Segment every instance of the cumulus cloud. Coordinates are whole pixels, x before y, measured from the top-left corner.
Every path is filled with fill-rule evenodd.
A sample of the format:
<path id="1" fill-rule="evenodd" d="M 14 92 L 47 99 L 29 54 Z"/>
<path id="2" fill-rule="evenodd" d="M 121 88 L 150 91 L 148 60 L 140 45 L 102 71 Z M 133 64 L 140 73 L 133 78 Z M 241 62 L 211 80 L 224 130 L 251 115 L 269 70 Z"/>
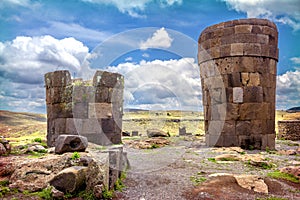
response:
<path id="1" fill-rule="evenodd" d="M 173 40 L 169 35 L 169 34 L 165 29 L 163 26 L 162 28 L 153 33 L 153 35 L 145 41 L 142 41 L 140 44 L 140 49 L 144 50 L 150 48 L 169 48 L 171 45 Z"/>
<path id="2" fill-rule="evenodd" d="M 277 101 L 277 108 L 282 109 L 284 109 L 296 106 L 300 106 L 300 70 L 295 70 L 297 71 L 289 71 L 284 74 L 277 76 L 277 93 L 276 97 Z"/>
<path id="3" fill-rule="evenodd" d="M 275 0 L 250 0 L 252 1 L 246 0 L 221 0 L 226 2 L 229 7 L 239 12 L 243 12 L 247 13 L 247 17 L 252 18 L 267 18 L 272 20 L 278 22 L 289 25 L 295 30 L 300 30 L 300 11 L 299 0 L 279 0 L 281 1 Z"/>
<path id="4" fill-rule="evenodd" d="M 121 73 L 125 76 L 125 91 L 124 95 L 125 99 L 125 107 L 133 107 L 145 109 L 176 109 L 199 110 L 202 108 L 201 89 L 201 84 L 198 66 L 193 58 L 183 58 L 176 60 L 156 60 L 147 62 L 142 60 L 140 63 L 131 63 L 129 62 L 120 64 L 116 66 L 112 66 L 108 68 L 109 71 Z"/>
<path id="5" fill-rule="evenodd" d="M 171 6 L 175 4 L 179 4 L 179 6 L 182 2 L 182 0 L 160 0 L 156 1 L 152 0 L 130 0 L 132 1 L 124 0 L 83 0 L 81 1 L 92 3 L 103 4 L 108 5 L 112 5 L 116 7 L 117 7 L 120 12 L 128 14 L 133 17 L 140 18 L 140 17 L 144 17 L 146 16 L 140 13 L 143 11 L 144 11 L 147 5 L 153 2 L 158 2 L 160 6 L 164 7 L 169 6 Z"/>
<path id="6" fill-rule="evenodd" d="M 6 99 L 1 103 L 1 108 L 7 108 L 13 110 L 19 110 L 36 111 L 41 112 L 44 106 L 44 83 L 43 77 L 46 72 L 65 69 L 70 71 L 74 76 L 81 70 L 81 64 L 87 55 L 89 55 L 89 49 L 79 41 L 75 40 L 74 38 L 56 39 L 51 36 L 27 37 L 20 36 L 15 38 L 14 41 L 0 42 L 0 86 L 1 96 Z"/>

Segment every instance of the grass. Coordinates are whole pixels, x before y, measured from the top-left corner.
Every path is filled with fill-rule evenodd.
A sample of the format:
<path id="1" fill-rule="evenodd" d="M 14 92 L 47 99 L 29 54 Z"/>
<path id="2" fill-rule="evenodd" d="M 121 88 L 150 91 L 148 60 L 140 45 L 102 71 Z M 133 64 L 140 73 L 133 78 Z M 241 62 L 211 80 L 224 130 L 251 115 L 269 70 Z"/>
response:
<path id="1" fill-rule="evenodd" d="M 113 190 L 109 190 L 105 187 L 102 192 L 102 198 L 105 199 L 112 199 L 114 196 L 114 191 Z"/>
<path id="2" fill-rule="evenodd" d="M 298 180 L 300 179 L 290 174 L 284 173 L 277 170 L 273 172 L 270 172 L 266 175 L 269 177 L 277 179 L 282 179 L 296 183 L 299 183 L 300 181 Z"/>
<path id="3" fill-rule="evenodd" d="M 208 158 L 208 162 L 209 161 L 216 163 L 216 162 L 215 158 Z"/>
<path id="4" fill-rule="evenodd" d="M 76 160 L 80 158 L 80 154 L 77 152 L 73 152 L 72 157 L 71 155 L 71 160 Z"/>
<path id="5" fill-rule="evenodd" d="M 289 200 L 287 198 L 275 197 L 268 197 L 264 198 L 256 198 L 256 200 Z"/>
<path id="6" fill-rule="evenodd" d="M 191 176 L 190 179 L 193 183 L 196 187 L 197 186 L 202 183 L 206 181 L 208 179 L 204 177 L 203 177 L 201 172 L 198 172 L 196 176 Z"/>

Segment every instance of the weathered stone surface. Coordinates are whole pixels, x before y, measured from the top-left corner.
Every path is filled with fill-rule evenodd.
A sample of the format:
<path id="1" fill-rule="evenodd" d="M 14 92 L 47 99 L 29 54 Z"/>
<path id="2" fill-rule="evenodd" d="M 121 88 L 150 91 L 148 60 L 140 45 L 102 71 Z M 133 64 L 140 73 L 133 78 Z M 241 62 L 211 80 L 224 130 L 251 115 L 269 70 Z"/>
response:
<path id="1" fill-rule="evenodd" d="M 278 50 L 277 46 L 278 38 L 278 33 L 275 24 L 267 20 L 253 19 L 242 19 L 222 23 L 208 27 L 202 32 L 199 38 L 199 46 L 198 63 L 200 67 L 201 84 L 202 86 L 205 123 L 206 141 L 210 146 L 231 146 L 236 145 L 245 147 L 254 146 L 259 149 L 263 149 L 267 147 L 274 149 L 276 143 L 272 141 L 275 130 L 275 101 L 276 79 L 276 66 L 278 59 Z M 234 126 L 230 128 L 226 125 L 222 128 L 211 127 L 213 123 L 208 123 L 211 121 L 220 121 L 223 120 L 229 121 L 233 120 L 237 121 Z M 229 105 L 222 109 L 222 104 Z"/>
<path id="2" fill-rule="evenodd" d="M 171 136 L 167 133 L 161 130 L 155 129 L 148 129 L 147 132 L 147 136 L 151 138 L 152 137 L 168 137 Z"/>
<path id="3" fill-rule="evenodd" d="M 55 153 L 60 154 L 67 152 L 73 152 L 77 151 L 78 152 L 83 151 L 87 148 L 88 144 L 88 141 L 86 137 L 75 135 L 60 135 L 57 139 L 55 146 Z"/>
<path id="4" fill-rule="evenodd" d="M 54 186 L 57 189 L 65 193 L 72 193 L 85 187 L 87 167 L 81 166 L 72 166 L 61 171 L 56 175 L 49 181 L 50 185 Z"/>
<path id="5" fill-rule="evenodd" d="M 103 144 L 120 143 L 121 139 L 122 120 L 123 112 L 123 99 L 124 79 L 122 75 L 103 71 L 96 71 L 93 81 L 84 81 L 81 79 L 71 79 L 69 71 L 56 71 L 45 74 L 46 93 L 47 113 L 47 144 L 49 147 L 54 146 L 58 136 L 64 134 L 70 134 L 75 135 L 80 134 L 92 139 L 92 141 L 97 141 L 98 144 Z M 114 119 L 115 125 L 112 129 L 112 123 L 106 123 L 104 119 L 110 119 L 110 118 Z M 105 126 L 103 128 L 101 122 L 103 122 Z M 104 134 L 102 129 L 104 129 L 105 134 Z"/>
<path id="6" fill-rule="evenodd" d="M 5 147 L 1 142 L 0 145 L 0 156 L 3 155 L 7 154 L 7 151 Z"/>
<path id="7" fill-rule="evenodd" d="M 258 176 L 254 175 L 236 175 L 234 176 L 237 181 L 237 182 L 240 186 L 249 190 L 252 190 L 259 193 L 263 193 L 268 194 L 268 187 L 262 178 Z"/>
<path id="8" fill-rule="evenodd" d="M 222 154 L 215 157 L 216 162 L 217 161 L 238 161 L 240 160 L 240 156 L 237 154 Z"/>
<path id="9" fill-rule="evenodd" d="M 132 136 L 138 136 L 138 131 L 132 131 Z"/>
<path id="10" fill-rule="evenodd" d="M 295 141 L 300 140 L 300 120 L 289 120 L 291 121 L 285 120 L 287 121 L 278 121 L 278 138 L 280 139 L 293 140 Z"/>
<path id="11" fill-rule="evenodd" d="M 179 136 L 183 136 L 186 135 L 186 127 L 179 127 Z"/>
<path id="12" fill-rule="evenodd" d="M 94 191 L 94 188 L 98 185 L 108 187 L 109 182 L 109 154 L 93 149 L 89 149 L 90 153 L 80 153 L 81 159 L 75 161 L 71 159 L 72 153 L 67 153 L 63 155 L 49 155 L 46 157 L 38 159 L 30 159 L 22 157 L 18 158 L 13 161 L 14 165 L 9 167 L 11 168 L 13 173 L 10 179 L 10 183 L 9 187 L 18 189 L 20 191 L 28 191 L 33 192 L 41 190 L 49 186 L 49 182 L 53 183 L 60 190 L 52 190 L 52 194 L 58 198 L 64 195 L 65 191 L 71 192 L 75 187 L 79 189 L 81 184 L 86 191 Z M 3 163 L 1 159 L 0 166 Z M 96 144 L 96 148 L 100 148 Z M 83 178 L 86 181 L 82 182 Z"/>
<path id="13" fill-rule="evenodd" d="M 289 166 L 287 167 L 281 168 L 280 171 L 284 173 L 290 174 L 298 178 L 299 180 L 300 178 L 300 166 Z"/>
<path id="14" fill-rule="evenodd" d="M 15 188 L 21 191 L 27 190 L 33 192 L 46 188 L 48 183 L 54 176 L 56 174 L 65 168 L 72 166 L 70 157 L 67 155 L 61 156 L 51 155 L 47 156 L 47 157 L 39 159 L 30 159 L 24 160 L 17 164 L 17 166 L 10 179 L 10 183 L 9 188 Z"/>

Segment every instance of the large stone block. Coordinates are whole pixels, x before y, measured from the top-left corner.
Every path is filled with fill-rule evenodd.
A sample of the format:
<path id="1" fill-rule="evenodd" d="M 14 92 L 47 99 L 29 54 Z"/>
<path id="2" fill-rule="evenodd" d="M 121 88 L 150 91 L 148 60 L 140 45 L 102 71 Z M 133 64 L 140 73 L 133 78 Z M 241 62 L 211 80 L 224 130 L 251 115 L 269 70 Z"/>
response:
<path id="1" fill-rule="evenodd" d="M 46 74 L 44 76 L 46 88 L 53 87 L 58 87 L 70 85 L 72 83 L 71 78 L 71 76 L 69 72 L 70 71 L 64 70 L 60 71 L 50 72 Z"/>
<path id="2" fill-rule="evenodd" d="M 247 103 L 250 102 L 254 102 L 259 103 L 263 102 L 263 88 L 259 86 L 250 86 L 248 87 L 244 87 L 243 94 L 243 102 Z"/>
<path id="3" fill-rule="evenodd" d="M 88 144 L 88 141 L 86 137 L 75 135 L 60 135 L 57 139 L 55 143 L 55 153 L 60 154 L 67 152 L 73 152 L 77 151 L 78 152 L 83 151 L 87 148 Z"/>
<path id="4" fill-rule="evenodd" d="M 103 86 L 111 88 L 124 88 L 124 77 L 121 75 L 116 73 L 112 73 L 104 71 L 96 71 L 96 72 L 93 78 L 93 85 L 96 86 Z"/>
<path id="5" fill-rule="evenodd" d="M 87 119 L 89 116 L 89 103 L 87 102 L 83 102 L 81 103 L 72 103 L 72 108 L 73 116 L 74 118 Z"/>
<path id="6" fill-rule="evenodd" d="M 111 118 L 112 116 L 112 104 L 108 103 L 91 103 L 90 102 L 88 111 L 89 115 L 89 118 Z"/>

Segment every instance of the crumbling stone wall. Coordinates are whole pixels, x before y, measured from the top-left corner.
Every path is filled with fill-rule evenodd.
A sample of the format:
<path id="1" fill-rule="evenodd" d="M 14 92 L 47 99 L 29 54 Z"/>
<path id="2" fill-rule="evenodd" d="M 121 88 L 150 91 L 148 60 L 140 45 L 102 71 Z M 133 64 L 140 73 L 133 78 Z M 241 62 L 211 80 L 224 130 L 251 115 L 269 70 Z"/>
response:
<path id="1" fill-rule="evenodd" d="M 83 81 L 80 79 L 76 79 L 72 80 L 69 71 L 64 70 L 60 71 L 50 72 L 45 75 L 46 98 L 47 108 L 47 142 L 48 146 L 54 146 L 58 136 L 62 134 L 81 135 L 87 137 L 90 143 L 91 142 L 102 145 L 117 144 L 121 142 L 122 119 L 123 111 L 123 99 L 124 79 L 122 75 L 103 71 L 96 71 L 92 81 Z"/>
<path id="2" fill-rule="evenodd" d="M 282 139 L 291 140 L 297 141 L 300 140 L 300 120 L 289 120 L 285 121 L 278 121 L 278 139 Z"/>
<path id="3" fill-rule="evenodd" d="M 206 143 L 210 146 L 240 146 L 244 148 L 254 147 L 258 149 L 275 148 L 275 99 L 276 77 L 276 67 L 278 59 L 278 32 L 275 24 L 265 19 L 242 19 L 222 23 L 208 27 L 201 34 L 199 38 L 198 63 L 200 67 L 201 80 L 203 95 L 203 103 L 205 118 Z"/>

